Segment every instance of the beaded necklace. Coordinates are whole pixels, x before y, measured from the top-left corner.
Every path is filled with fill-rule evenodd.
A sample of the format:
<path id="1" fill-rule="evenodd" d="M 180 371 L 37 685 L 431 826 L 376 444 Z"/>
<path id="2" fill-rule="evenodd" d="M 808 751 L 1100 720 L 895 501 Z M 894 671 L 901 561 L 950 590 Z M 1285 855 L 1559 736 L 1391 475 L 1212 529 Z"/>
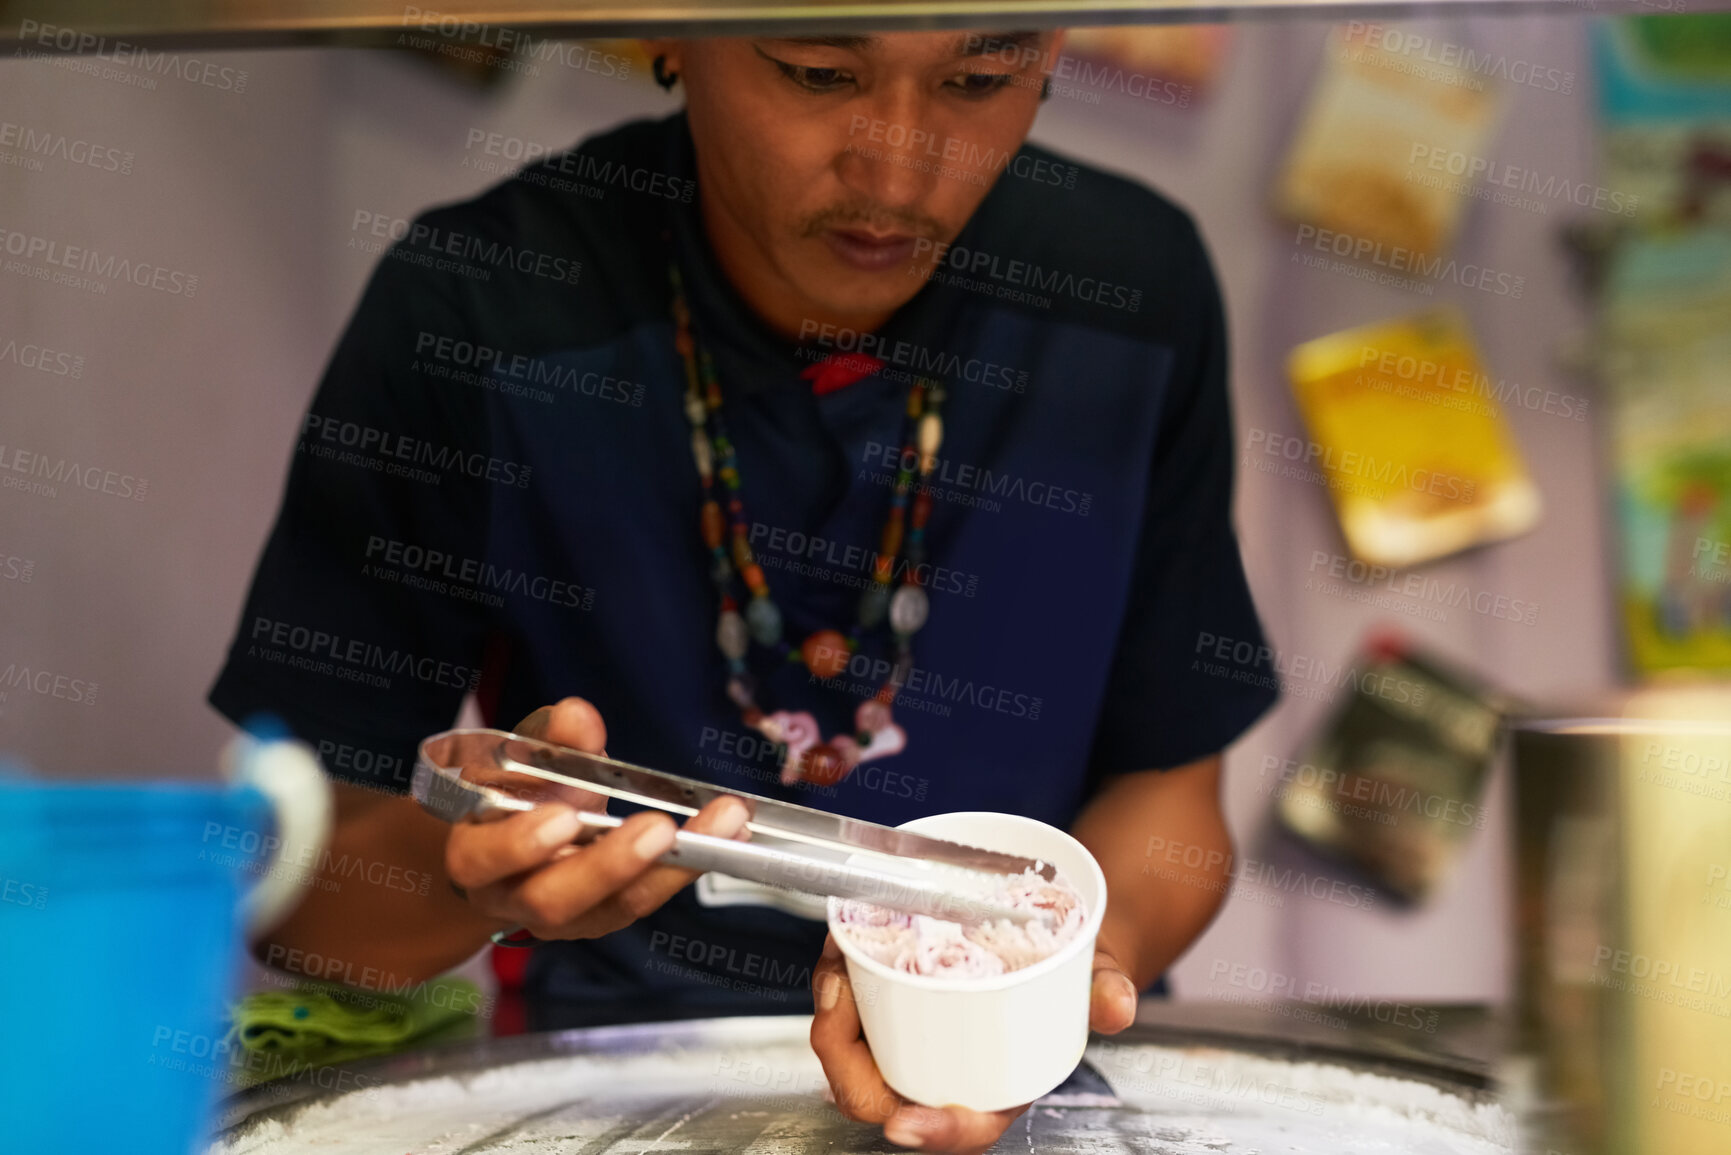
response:
<path id="1" fill-rule="evenodd" d="M 701 534 L 714 559 L 710 573 L 721 598 L 715 638 L 728 664 L 727 693 L 747 725 L 784 747 L 780 781 L 830 786 L 844 778 L 858 762 L 899 753 L 906 745 L 906 732 L 893 721 L 892 704 L 912 669 L 911 638 L 928 620 L 929 598 L 919 579 L 925 556 L 925 528 L 932 502 L 926 485 L 913 482 L 929 480 L 944 433 L 940 412 L 945 393 L 940 383 L 917 377 L 908 392 L 902 449 L 891 503 L 873 565 L 872 581 L 861 596 L 856 621 L 847 631 L 820 628 L 795 647 L 783 637 L 783 619 L 750 546 L 737 459 L 721 413 L 721 388 L 708 350 L 697 343 L 677 263 L 670 266 L 676 346 L 684 362 L 687 384 L 685 410 L 692 427 L 691 447 L 702 485 Z M 806 712 L 777 711 L 767 714 L 757 705 L 755 681 L 746 668 L 746 655 L 753 641 L 788 662 L 802 662 L 815 678 L 828 681 L 843 674 L 864 633 L 880 625 L 887 614 L 894 640 L 895 660 L 887 680 L 855 710 L 855 731 L 824 740 L 814 717 Z M 743 615 L 733 593 L 736 574 L 748 596 Z M 900 586 L 891 591 L 899 556 L 906 559 Z"/>

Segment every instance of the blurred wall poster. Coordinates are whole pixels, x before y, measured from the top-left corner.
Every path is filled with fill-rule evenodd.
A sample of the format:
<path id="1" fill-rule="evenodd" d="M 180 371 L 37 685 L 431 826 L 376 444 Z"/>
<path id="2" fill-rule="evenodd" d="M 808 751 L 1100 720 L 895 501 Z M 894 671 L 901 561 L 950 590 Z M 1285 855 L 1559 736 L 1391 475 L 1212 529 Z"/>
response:
<path id="1" fill-rule="evenodd" d="M 1461 64 L 1413 60 L 1401 52 L 1400 29 L 1354 22 L 1331 32 L 1321 71 L 1273 193 L 1275 211 L 1287 219 L 1334 234 L 1334 251 L 1399 272 L 1409 270 L 1415 258 L 1445 253 L 1451 245 L 1475 180 L 1464 165 L 1465 158 L 1485 156 L 1500 107 L 1495 80 Z"/>
<path id="2" fill-rule="evenodd" d="M 1731 164 L 1731 15 L 1641 18 L 1600 23 L 1594 31 L 1607 185 L 1642 193 L 1641 212 L 1612 251 L 1598 304 L 1598 365 L 1609 400 L 1615 509 L 1620 537 L 1620 598 L 1630 664 L 1637 675 L 1731 673 L 1731 370 Z"/>
<path id="3" fill-rule="evenodd" d="M 1067 32 L 1063 53 L 1078 60 L 1077 64 L 1061 64 L 1054 70 L 1053 84 L 1090 83 L 1100 73 L 1085 66 L 1088 60 L 1116 65 L 1123 73 L 1122 79 L 1105 86 L 1122 88 L 1127 94 L 1160 100 L 1165 93 L 1150 90 L 1150 81 L 1171 81 L 1181 86 L 1185 96 L 1207 92 L 1215 83 L 1233 32 L 1225 25 L 1183 24 L 1154 27 L 1075 28 Z"/>

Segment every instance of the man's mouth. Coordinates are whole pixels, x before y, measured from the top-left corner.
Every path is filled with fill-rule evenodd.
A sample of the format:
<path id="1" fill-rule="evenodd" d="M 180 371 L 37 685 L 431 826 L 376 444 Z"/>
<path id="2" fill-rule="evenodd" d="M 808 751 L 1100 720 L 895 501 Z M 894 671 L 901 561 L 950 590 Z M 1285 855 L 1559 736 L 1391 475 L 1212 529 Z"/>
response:
<path id="1" fill-rule="evenodd" d="M 844 262 L 857 269 L 868 272 L 882 271 L 897 265 L 906 265 L 912 257 L 917 239 L 913 235 L 898 233 L 876 233 L 860 229 L 843 229 L 831 228 L 821 234 L 831 251 Z"/>

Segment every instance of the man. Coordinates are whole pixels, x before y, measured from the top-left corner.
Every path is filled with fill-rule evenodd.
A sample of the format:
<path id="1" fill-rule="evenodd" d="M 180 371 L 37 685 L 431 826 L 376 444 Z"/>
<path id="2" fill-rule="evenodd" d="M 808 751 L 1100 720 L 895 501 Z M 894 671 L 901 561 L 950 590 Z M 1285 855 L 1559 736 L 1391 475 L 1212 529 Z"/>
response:
<path id="1" fill-rule="evenodd" d="M 1224 320 L 1206 252 L 1186 215 L 1147 189 L 1024 145 L 1060 34 L 900 34 L 658 42 L 657 76 L 686 92 L 682 116 L 627 126 L 523 172 L 471 202 L 424 213 L 381 261 L 313 399 L 283 504 L 212 703 L 233 719 L 271 710 L 317 747 L 340 784 L 333 855 L 386 861 L 435 878 L 424 897 L 372 885 L 317 889 L 259 951 L 269 961 L 297 948 L 406 981 L 460 964 L 497 932 L 523 926 L 537 938 L 527 976 L 533 1026 L 806 1009 L 817 992 L 812 1039 L 842 1109 L 907 1147 L 983 1151 L 1018 1113 L 915 1109 L 881 1084 L 824 925 L 652 864 L 674 835 L 667 816 L 645 812 L 580 850 L 573 811 L 554 805 L 489 826 L 446 829 L 401 796 L 418 739 L 449 724 L 471 688 L 490 722 L 682 774 L 891 824 L 950 809 L 1017 811 L 1072 830 L 1100 860 L 1111 892 L 1096 963 L 1092 1025 L 1112 1032 L 1218 909 L 1230 846 L 1218 803 L 1220 752 L 1268 707 L 1266 680 L 1203 673 L 1202 651 L 1261 640 L 1230 523 L 1231 459 Z M 1184 846 L 1194 872 L 1143 874 L 1152 838 Z M 689 828 L 733 835 L 743 810 L 729 797 L 692 818 Z"/>

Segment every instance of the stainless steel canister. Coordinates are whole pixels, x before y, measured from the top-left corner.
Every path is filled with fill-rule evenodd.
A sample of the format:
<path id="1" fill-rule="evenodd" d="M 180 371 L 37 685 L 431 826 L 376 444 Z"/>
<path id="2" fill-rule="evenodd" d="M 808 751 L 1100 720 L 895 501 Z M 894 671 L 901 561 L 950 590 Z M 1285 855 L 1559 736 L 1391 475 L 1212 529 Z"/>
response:
<path id="1" fill-rule="evenodd" d="M 1529 1151 L 1573 1155 L 1718 1153 L 1731 1150 L 1731 689 L 1692 686 L 1639 693 L 1601 716 L 1526 720 L 1514 726 L 1517 961 L 1511 1072 L 1527 1117 Z"/>

